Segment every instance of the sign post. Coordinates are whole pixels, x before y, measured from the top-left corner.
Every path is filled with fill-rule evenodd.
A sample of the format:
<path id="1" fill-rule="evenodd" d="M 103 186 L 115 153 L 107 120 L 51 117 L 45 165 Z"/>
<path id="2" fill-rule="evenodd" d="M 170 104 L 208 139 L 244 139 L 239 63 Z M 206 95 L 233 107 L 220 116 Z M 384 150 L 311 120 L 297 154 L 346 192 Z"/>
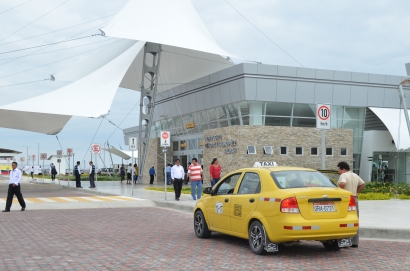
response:
<path id="1" fill-rule="evenodd" d="M 57 150 L 57 159 L 58 157 L 57 161 L 59 165 L 59 169 L 58 173 L 60 174 L 58 174 L 59 184 L 60 186 L 60 177 L 61 173 L 60 166 L 62 155 L 62 150 Z"/>
<path id="2" fill-rule="evenodd" d="M 129 150 L 133 151 L 132 152 L 132 163 L 134 163 L 134 151 L 137 150 L 137 144 L 136 146 L 137 139 L 136 137 L 132 137 L 130 138 L 129 139 Z M 138 181 L 137 180 L 133 181 L 134 176 L 132 176 L 132 187 L 131 194 L 133 197 L 134 183 Z"/>
<path id="3" fill-rule="evenodd" d="M 36 155 L 32 155 L 33 165 L 34 167 L 34 161 L 36 157 Z"/>
<path id="4" fill-rule="evenodd" d="M 101 150 L 101 145 L 96 143 L 92 144 L 92 149 L 91 147 L 92 153 L 96 154 L 95 155 L 95 181 L 96 183 L 98 178 L 97 169 L 97 154 L 100 154 Z"/>
<path id="5" fill-rule="evenodd" d="M 170 131 L 161 131 L 161 137 L 160 137 L 162 150 L 164 154 L 164 184 L 165 200 L 167 200 L 167 186 L 166 167 L 166 157 L 167 147 L 170 147 Z"/>
<path id="6" fill-rule="evenodd" d="M 325 157 L 326 153 L 325 144 L 325 130 L 330 130 L 331 128 L 331 105 L 329 104 L 317 104 L 316 113 L 316 128 L 323 131 L 322 132 L 321 144 L 322 146 L 322 168 L 324 171 L 325 167 Z"/>
<path id="7" fill-rule="evenodd" d="M 44 160 L 48 159 L 47 158 L 47 154 L 46 153 L 42 153 L 40 154 L 40 158 L 43 162 L 43 166 L 42 173 L 43 183 L 44 181 Z"/>
<path id="8" fill-rule="evenodd" d="M 70 175 L 70 171 L 71 173 L 70 166 L 70 160 L 73 150 L 72 148 L 67 148 L 68 162 L 68 178 L 67 176 L 68 185 L 69 187 Z"/>

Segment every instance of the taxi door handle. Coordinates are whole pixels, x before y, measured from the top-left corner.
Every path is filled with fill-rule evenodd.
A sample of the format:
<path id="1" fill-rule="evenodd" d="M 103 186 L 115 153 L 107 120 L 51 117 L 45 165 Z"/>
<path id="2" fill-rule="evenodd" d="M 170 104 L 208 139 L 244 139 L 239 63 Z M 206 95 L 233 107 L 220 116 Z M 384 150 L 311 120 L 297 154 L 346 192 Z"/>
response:
<path id="1" fill-rule="evenodd" d="M 225 202 L 229 202 L 229 199 L 227 198 L 226 197 Z"/>
<path id="2" fill-rule="evenodd" d="M 255 201 L 252 197 L 249 201 L 249 202 L 253 203 Z"/>

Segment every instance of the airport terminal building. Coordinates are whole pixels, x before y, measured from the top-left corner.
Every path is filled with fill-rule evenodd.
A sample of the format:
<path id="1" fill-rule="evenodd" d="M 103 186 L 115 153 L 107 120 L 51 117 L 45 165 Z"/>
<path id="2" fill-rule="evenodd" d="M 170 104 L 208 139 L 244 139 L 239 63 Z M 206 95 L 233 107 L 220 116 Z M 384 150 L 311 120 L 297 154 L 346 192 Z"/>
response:
<path id="1" fill-rule="evenodd" d="M 225 174 L 234 168 L 251 167 L 255 161 L 274 161 L 281 165 L 307 167 L 320 169 L 322 151 L 326 153 L 326 169 L 335 169 L 338 161 L 346 161 L 351 164 L 352 169 L 365 180 L 410 181 L 410 155 L 405 151 L 398 152 L 392 135 L 386 125 L 386 116 L 379 109 L 399 110 L 401 106 L 397 86 L 408 77 L 329 70 L 258 64 L 238 64 L 176 87 L 161 92 L 157 95 L 149 145 L 144 172 L 144 183 L 148 180 L 148 169 L 153 165 L 157 168 L 159 182 L 163 181 L 162 171 L 164 163 L 162 150 L 159 144 L 160 131 L 170 131 L 172 144 L 167 153 L 167 160 L 173 162 L 179 158 L 184 166 L 194 157 L 198 157 L 206 172 L 213 157 L 220 159 Z M 316 129 L 316 103 L 331 104 L 331 130 L 326 131 L 325 149 L 321 150 L 321 131 Z M 137 135 L 138 127 L 123 129 L 126 145 L 129 137 Z M 404 87 L 404 92 L 410 94 L 410 90 Z"/>

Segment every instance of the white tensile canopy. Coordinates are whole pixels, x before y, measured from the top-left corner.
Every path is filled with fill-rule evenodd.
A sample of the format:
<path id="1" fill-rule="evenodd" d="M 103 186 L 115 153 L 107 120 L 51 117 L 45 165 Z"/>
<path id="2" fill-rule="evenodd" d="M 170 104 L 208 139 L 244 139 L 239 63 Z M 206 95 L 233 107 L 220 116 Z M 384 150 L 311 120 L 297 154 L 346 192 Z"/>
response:
<path id="1" fill-rule="evenodd" d="M 400 109 L 389 108 L 385 108 L 369 107 L 380 119 L 384 124 L 387 128 L 391 135 L 394 141 L 397 150 L 405 150 L 410 148 L 410 138 L 404 113 L 404 110 Z M 408 111 L 410 115 L 410 111 L 408 110 Z"/>
<path id="2" fill-rule="evenodd" d="M 233 63 L 219 55 L 231 56 L 218 46 L 202 22 L 189 0 L 152 0 L 148 1 L 136 0 L 130 0 L 126 5 L 108 24 L 104 29 L 108 36 L 120 38 L 103 50 L 84 61 L 65 71 L 55 74 L 55 80 L 72 81 L 72 83 L 48 93 L 0 107 L 0 127 L 38 132 L 48 134 L 56 134 L 62 129 L 72 116 L 95 118 L 108 114 L 117 89 L 121 87 L 136 90 L 140 89 L 142 70 L 143 53 L 145 42 L 159 43 L 163 45 L 161 55 L 158 83 L 158 92 L 188 82 L 231 66 Z M 47 106 L 43 106 L 44 100 L 48 101 Z M 64 104 L 70 106 L 61 106 L 61 100 Z"/>
<path id="3" fill-rule="evenodd" d="M 138 151 L 134 151 L 134 155 L 132 157 L 132 151 L 127 151 L 118 149 L 112 146 L 109 148 L 102 148 L 102 150 L 104 150 L 116 155 L 120 157 L 125 160 L 128 160 L 132 158 L 138 158 Z"/>

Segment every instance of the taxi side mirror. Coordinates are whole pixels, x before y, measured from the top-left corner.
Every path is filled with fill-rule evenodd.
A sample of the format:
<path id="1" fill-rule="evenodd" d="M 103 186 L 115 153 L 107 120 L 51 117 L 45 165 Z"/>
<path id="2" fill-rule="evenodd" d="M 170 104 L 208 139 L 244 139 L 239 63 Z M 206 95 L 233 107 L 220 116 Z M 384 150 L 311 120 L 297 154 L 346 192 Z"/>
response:
<path id="1" fill-rule="evenodd" d="M 213 193 L 212 188 L 213 187 L 206 187 L 203 191 L 204 194 L 211 194 L 212 196 L 212 191 Z"/>

